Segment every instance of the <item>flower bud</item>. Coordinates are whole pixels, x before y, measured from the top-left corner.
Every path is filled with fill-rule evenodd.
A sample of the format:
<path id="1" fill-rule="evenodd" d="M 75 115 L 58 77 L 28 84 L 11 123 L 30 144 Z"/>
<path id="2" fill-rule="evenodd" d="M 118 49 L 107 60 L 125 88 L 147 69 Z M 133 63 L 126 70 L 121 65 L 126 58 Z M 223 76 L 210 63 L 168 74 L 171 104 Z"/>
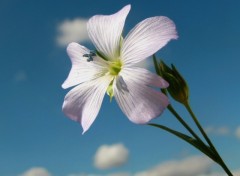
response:
<path id="1" fill-rule="evenodd" d="M 169 88 L 168 86 L 167 90 L 172 97 L 174 99 L 179 102 L 184 104 L 188 101 L 189 93 L 188 85 L 184 79 L 177 70 L 174 65 L 171 65 L 171 68 L 166 65 L 163 61 L 161 61 L 159 66 L 160 70 L 160 74 L 169 84 Z"/>

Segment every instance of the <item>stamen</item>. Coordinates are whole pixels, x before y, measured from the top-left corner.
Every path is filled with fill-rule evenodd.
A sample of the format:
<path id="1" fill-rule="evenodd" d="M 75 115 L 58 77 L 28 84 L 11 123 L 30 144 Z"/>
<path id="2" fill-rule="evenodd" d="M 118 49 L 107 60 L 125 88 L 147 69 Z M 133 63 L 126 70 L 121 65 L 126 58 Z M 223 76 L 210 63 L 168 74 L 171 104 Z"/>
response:
<path id="1" fill-rule="evenodd" d="M 83 54 L 83 57 L 87 57 L 87 62 L 93 61 L 93 56 L 96 56 L 96 54 L 92 51 L 91 50 L 89 54 Z"/>

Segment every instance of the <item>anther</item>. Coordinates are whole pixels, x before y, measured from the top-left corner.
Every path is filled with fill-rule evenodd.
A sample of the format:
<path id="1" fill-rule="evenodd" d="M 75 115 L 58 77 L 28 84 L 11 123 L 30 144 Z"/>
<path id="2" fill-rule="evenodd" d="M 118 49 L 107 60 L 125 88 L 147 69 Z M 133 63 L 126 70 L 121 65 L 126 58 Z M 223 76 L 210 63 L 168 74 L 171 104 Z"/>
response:
<path id="1" fill-rule="evenodd" d="M 87 60 L 88 62 L 93 61 L 93 56 L 96 56 L 96 54 L 92 51 L 91 50 L 89 54 L 84 54 L 83 57 L 87 57 Z"/>

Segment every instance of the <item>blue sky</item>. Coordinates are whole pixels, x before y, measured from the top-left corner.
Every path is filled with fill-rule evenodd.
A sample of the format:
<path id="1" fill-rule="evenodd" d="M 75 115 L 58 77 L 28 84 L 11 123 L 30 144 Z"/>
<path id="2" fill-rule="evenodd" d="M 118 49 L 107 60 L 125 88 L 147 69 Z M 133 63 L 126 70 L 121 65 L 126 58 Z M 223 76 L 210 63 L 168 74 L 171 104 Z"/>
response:
<path id="1" fill-rule="evenodd" d="M 240 32 L 240 2 L 236 0 L 189 1 L 166 0 L 154 1 L 101 1 L 94 0 L 90 2 L 86 0 L 54 1 L 0 0 L 0 79 L 2 83 L 0 89 L 0 176 L 36 176 L 28 170 L 38 167 L 43 176 L 70 176 L 70 174 L 80 175 L 82 173 L 88 174 L 105 175 L 115 173 L 133 174 L 145 171 L 170 161 L 178 161 L 179 165 L 192 159 L 198 161 L 200 153 L 187 144 L 165 132 L 152 127 L 133 124 L 126 118 L 114 101 L 110 104 L 108 96 L 104 100 L 103 105 L 97 119 L 87 133 L 83 135 L 81 126 L 65 117 L 61 109 L 64 97 L 69 90 L 62 90 L 61 85 L 66 78 L 71 67 L 70 61 L 66 53 L 63 43 L 59 44 L 59 29 L 65 24 L 70 28 L 66 33 L 73 28 L 70 23 L 77 19 L 86 20 L 96 14 L 111 14 L 116 12 L 126 5 L 131 4 L 132 8 L 126 22 L 124 33 L 125 34 L 140 21 L 150 16 L 167 16 L 175 22 L 179 36 L 178 40 L 172 41 L 157 53 L 158 57 L 163 59 L 167 64 L 175 64 L 189 83 L 191 93 L 190 98 L 193 109 L 206 129 L 228 165 L 233 170 L 240 170 L 240 136 L 238 130 L 240 126 L 240 96 L 239 92 L 240 88 L 239 78 Z M 122 166 L 106 169 L 100 169 L 94 165 L 94 157 L 99 148 L 104 145 L 112 145 L 127 155 Z M 182 131 L 183 129 L 169 112 L 165 111 L 163 115 L 154 121 Z M 205 174 L 206 169 L 212 172 L 222 172 L 218 166 L 214 165 L 210 168 L 206 166 L 197 174 Z M 178 111 L 192 124 L 189 117 L 182 106 L 174 103 Z M 90 48 L 94 49 L 89 41 L 80 37 L 79 41 Z M 69 38 L 62 36 L 64 41 Z"/>

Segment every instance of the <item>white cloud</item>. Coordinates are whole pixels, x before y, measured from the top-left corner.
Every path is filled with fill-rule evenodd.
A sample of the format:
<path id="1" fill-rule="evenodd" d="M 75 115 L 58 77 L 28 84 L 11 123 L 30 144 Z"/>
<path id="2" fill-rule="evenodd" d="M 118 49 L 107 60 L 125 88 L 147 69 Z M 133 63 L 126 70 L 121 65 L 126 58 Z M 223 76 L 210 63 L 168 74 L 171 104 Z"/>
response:
<path id="1" fill-rule="evenodd" d="M 28 170 L 19 176 L 51 176 L 51 175 L 45 168 L 39 167 L 34 167 Z"/>
<path id="2" fill-rule="evenodd" d="M 76 174 L 70 174 L 67 176 L 102 176 L 104 175 L 94 174 L 80 173 Z"/>
<path id="3" fill-rule="evenodd" d="M 84 42 L 89 40 L 88 34 L 87 31 L 87 19 L 81 18 L 75 18 L 77 19 L 70 20 L 66 20 L 59 24 L 57 28 L 58 32 L 57 38 L 56 40 L 58 45 L 63 46 L 65 46 L 71 42 L 80 42 L 78 43 Z"/>
<path id="4" fill-rule="evenodd" d="M 236 137 L 240 139 L 240 125 L 236 130 L 235 135 L 236 133 Z"/>
<path id="5" fill-rule="evenodd" d="M 122 173 L 116 173 L 110 174 L 107 176 L 131 176 L 131 174 L 126 172 Z"/>
<path id="6" fill-rule="evenodd" d="M 120 166 L 126 163 L 128 159 L 128 155 L 129 153 L 127 148 L 122 144 L 114 144 L 112 145 L 103 145 L 99 147 L 95 155 L 94 160 L 94 164 L 97 168 L 102 169 L 108 169 L 114 167 Z"/>
<path id="7" fill-rule="evenodd" d="M 225 173 L 221 172 L 212 172 L 214 173 L 204 174 L 198 175 L 201 176 L 229 176 Z M 235 176 L 239 176 L 240 174 L 240 170 L 236 170 L 238 171 L 234 171 L 231 173 Z"/>
<path id="8" fill-rule="evenodd" d="M 89 174 L 85 173 L 79 174 L 71 174 L 67 176 L 227 176 L 227 174 L 225 174 L 223 170 L 218 172 L 212 170 L 212 165 L 213 167 L 214 162 L 208 158 L 204 156 L 190 156 L 180 160 L 172 160 L 166 161 L 155 166 L 150 169 L 147 170 L 134 173 L 128 172 L 120 172 L 104 174 Z M 236 170 L 232 172 L 234 176 L 240 176 L 240 170 Z"/>
<path id="9" fill-rule="evenodd" d="M 119 173 L 115 173 L 100 175 L 102 174 L 90 174 L 84 173 L 74 174 L 70 174 L 67 176 L 133 176 L 129 173 L 125 172 L 121 172 Z"/>
<path id="10" fill-rule="evenodd" d="M 188 157 L 182 160 L 171 160 L 163 163 L 151 169 L 137 173 L 135 176 L 197 176 L 208 172 L 213 162 L 209 159 L 207 157 L 197 156 L 190 156 L 192 157 Z"/>
<path id="11" fill-rule="evenodd" d="M 240 169 L 238 170 L 233 171 L 233 175 L 235 176 L 239 176 L 240 174 Z M 227 176 L 227 175 L 226 174 L 226 176 Z"/>
<path id="12" fill-rule="evenodd" d="M 177 173 L 178 170 L 174 172 L 170 172 L 166 175 L 163 175 L 161 172 L 163 171 L 156 171 L 155 175 L 153 175 L 153 171 L 152 173 L 146 171 L 139 173 L 133 174 L 126 172 L 121 173 L 103 174 L 105 175 L 97 174 L 88 174 L 84 173 L 80 174 L 71 174 L 67 176 L 229 176 L 227 174 L 222 171 L 223 172 L 212 172 L 210 171 L 210 167 L 209 165 L 208 169 L 202 169 L 202 171 L 197 172 L 187 171 L 191 166 L 192 165 L 187 165 L 184 173 Z M 232 172 L 234 176 L 240 176 L 240 170 L 236 170 Z M 176 168 L 172 168 L 173 171 Z M 199 163 L 200 165 L 203 163 Z M 190 174 L 194 174 L 194 175 L 190 175 Z M 198 175 L 195 175 L 196 173 Z M 183 159 L 182 161 L 184 161 Z M 180 160 L 179 162 L 181 162 Z M 202 162 L 201 160 L 200 162 Z M 212 164 L 211 162 L 210 164 Z M 186 175 L 185 174 L 186 172 Z"/>
<path id="13" fill-rule="evenodd" d="M 229 128 L 224 126 L 220 127 L 208 126 L 210 127 L 205 128 L 205 131 L 209 134 L 211 134 L 221 136 L 225 136 L 230 134 L 230 129 Z"/>

